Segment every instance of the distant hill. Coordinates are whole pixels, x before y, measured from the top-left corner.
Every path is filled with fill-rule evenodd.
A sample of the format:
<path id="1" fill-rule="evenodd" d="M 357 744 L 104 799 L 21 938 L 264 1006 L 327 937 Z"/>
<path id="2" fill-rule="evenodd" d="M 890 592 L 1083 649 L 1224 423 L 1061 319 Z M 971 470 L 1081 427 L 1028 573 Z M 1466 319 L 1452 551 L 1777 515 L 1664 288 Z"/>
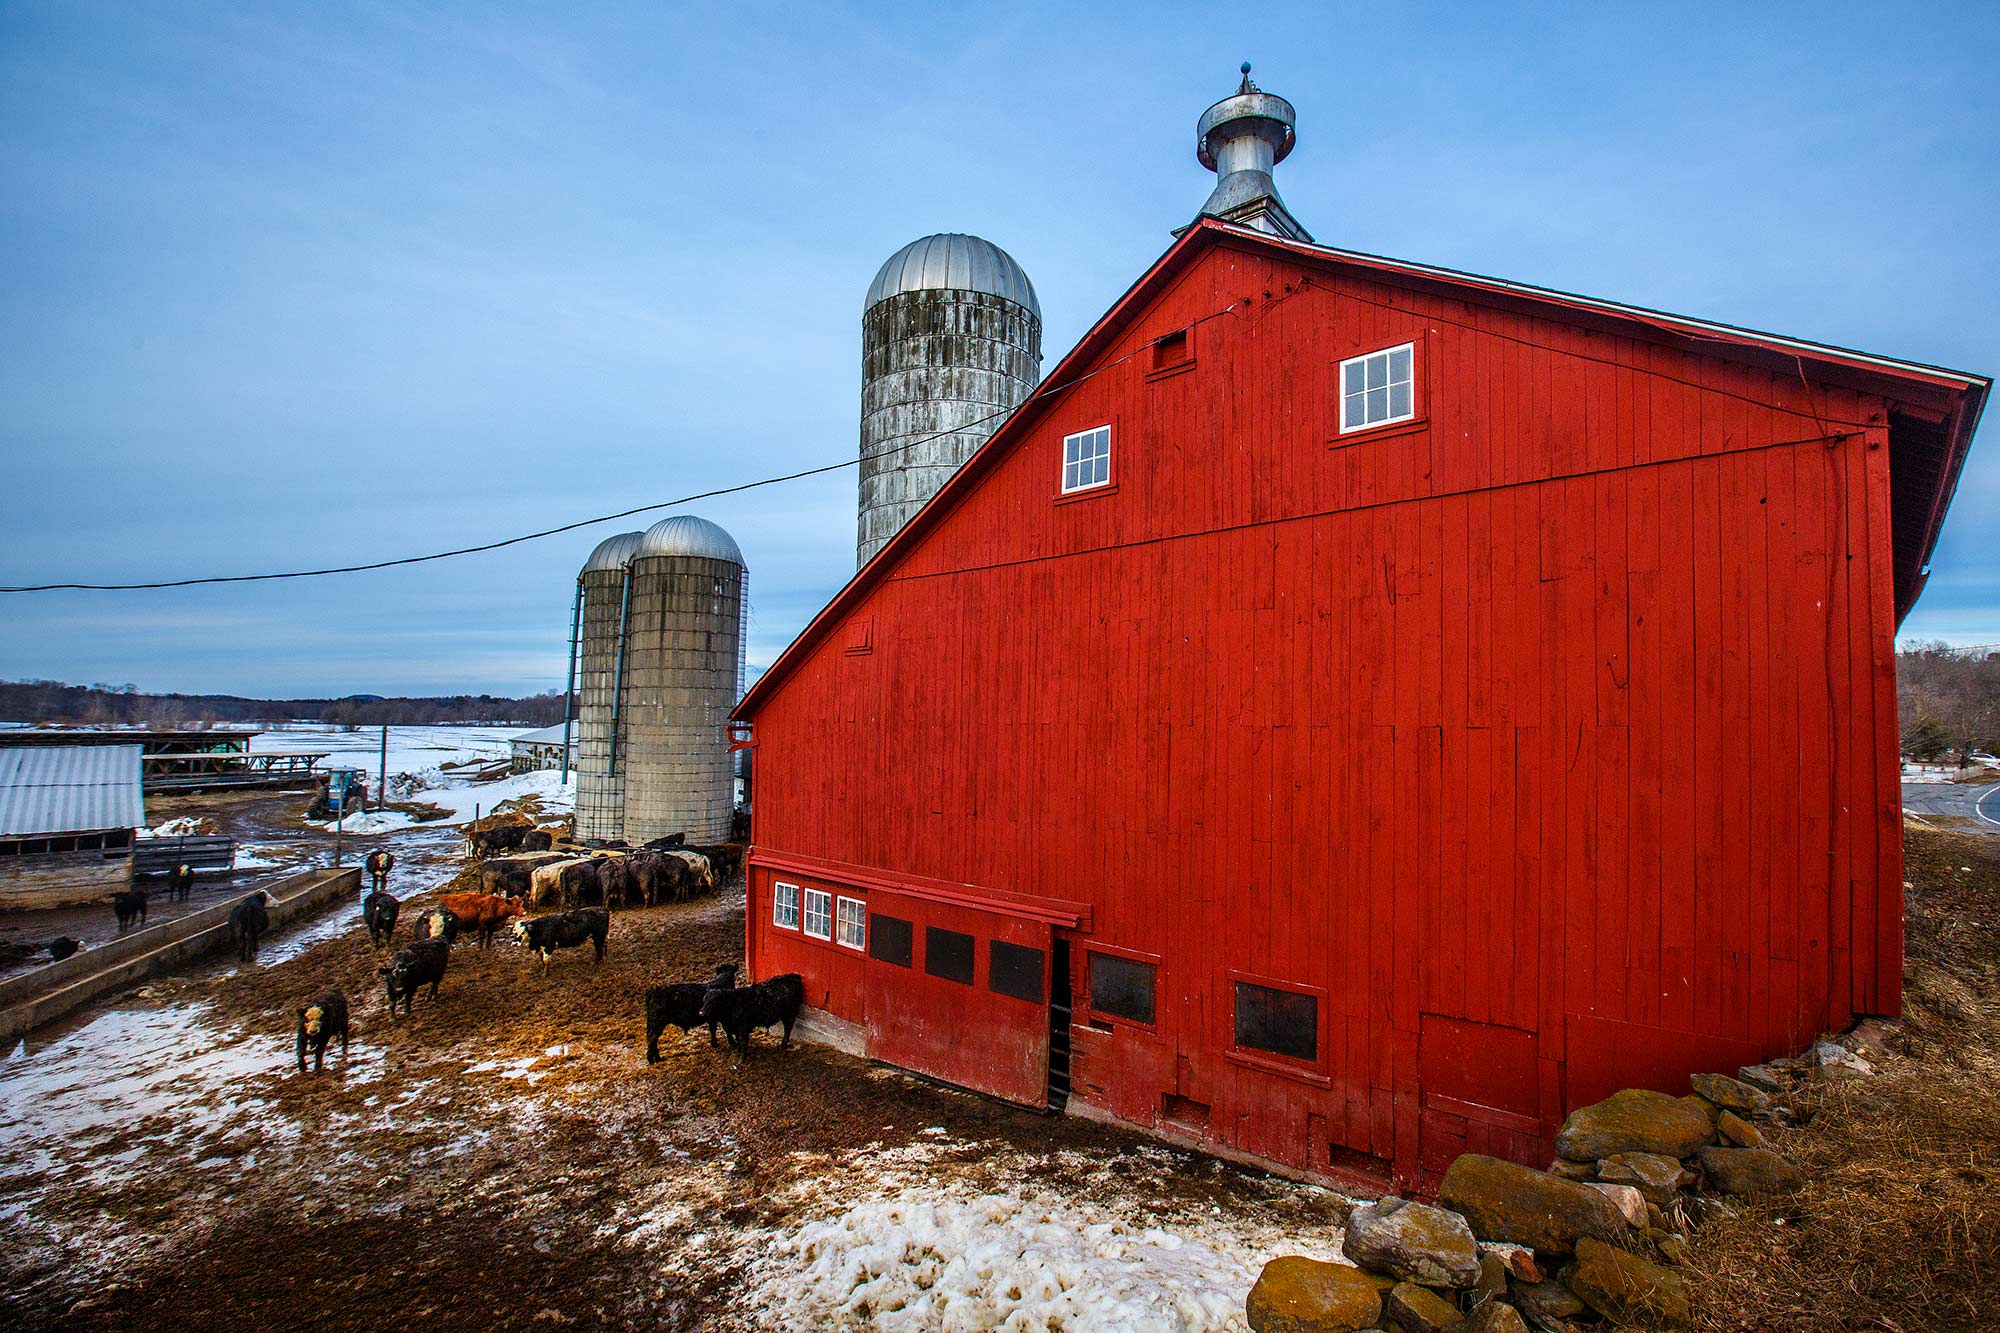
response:
<path id="1" fill-rule="evenodd" d="M 257 699 L 226 695 L 147 694 L 133 686 L 81 685 L 33 680 L 0 682 L 0 719 L 17 722 L 82 724 L 139 723 L 162 725 L 208 722 L 256 724 L 296 721 L 365 725 L 411 725 L 491 722 L 540 727 L 562 722 L 565 697 L 557 690 L 525 698 L 472 695 L 395 698 L 364 694 L 322 699 Z"/>

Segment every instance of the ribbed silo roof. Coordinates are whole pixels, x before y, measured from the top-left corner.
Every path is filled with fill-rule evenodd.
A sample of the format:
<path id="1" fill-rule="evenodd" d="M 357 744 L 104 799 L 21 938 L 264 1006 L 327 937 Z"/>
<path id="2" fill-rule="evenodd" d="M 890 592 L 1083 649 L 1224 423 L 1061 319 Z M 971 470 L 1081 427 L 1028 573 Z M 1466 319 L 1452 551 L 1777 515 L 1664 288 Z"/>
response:
<path id="1" fill-rule="evenodd" d="M 637 554 L 644 536 L 641 532 L 634 531 L 615 535 L 605 539 L 593 550 L 580 571 L 583 574 L 621 569 Z"/>
<path id="2" fill-rule="evenodd" d="M 1000 247 L 977 236 L 948 233 L 923 237 L 901 248 L 884 263 L 869 287 L 864 309 L 899 293 L 929 290 L 968 290 L 998 296 L 1028 308 L 1039 320 L 1041 316 L 1037 296 L 1022 267 Z"/>
<path id="3" fill-rule="evenodd" d="M 707 520 L 691 515 L 676 515 L 661 520 L 643 533 L 633 558 L 672 556 L 687 556 L 725 560 L 744 567 L 745 561 L 735 540 L 721 527 Z"/>

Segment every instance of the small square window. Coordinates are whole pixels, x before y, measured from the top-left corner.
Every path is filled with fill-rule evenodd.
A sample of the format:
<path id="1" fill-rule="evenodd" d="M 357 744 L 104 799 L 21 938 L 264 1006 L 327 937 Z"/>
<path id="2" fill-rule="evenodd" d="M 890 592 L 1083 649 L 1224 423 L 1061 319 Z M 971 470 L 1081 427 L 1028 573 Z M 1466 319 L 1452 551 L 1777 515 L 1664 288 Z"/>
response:
<path id="1" fill-rule="evenodd" d="M 925 945 L 925 969 L 928 974 L 970 986 L 974 979 L 974 940 L 971 935 L 936 927 L 927 927 Z"/>
<path id="2" fill-rule="evenodd" d="M 836 939 L 839 944 L 858 951 L 866 948 L 866 910 L 863 901 L 845 897 L 840 897 L 837 906 L 837 928 Z"/>
<path id="3" fill-rule="evenodd" d="M 1341 361 L 1339 377 L 1341 405 L 1340 430 L 1346 432 L 1414 418 L 1414 343 Z"/>
<path id="4" fill-rule="evenodd" d="M 996 993 L 1038 1004 L 1042 1002 L 1044 993 L 1045 954 L 1041 949 L 993 939 L 989 944 L 989 989 Z"/>
<path id="5" fill-rule="evenodd" d="M 1192 348 L 1188 329 L 1182 329 L 1159 337 L 1153 344 L 1152 368 L 1157 371 L 1171 369 L 1189 364 L 1192 359 Z"/>
<path id="6" fill-rule="evenodd" d="M 1317 999 L 1312 995 L 1237 981 L 1234 986 L 1235 1012 L 1234 1037 L 1237 1047 L 1275 1054 L 1302 1061 L 1318 1060 Z"/>
<path id="7" fill-rule="evenodd" d="M 799 885 L 779 882 L 774 885 L 773 924 L 778 928 L 798 930 L 800 919 L 800 890 Z"/>
<path id="8" fill-rule="evenodd" d="M 1108 484 L 1111 428 L 1106 425 L 1064 437 L 1064 457 L 1061 492 L 1068 493 Z"/>
<path id="9" fill-rule="evenodd" d="M 1153 964 L 1093 951 L 1089 953 L 1089 1008 L 1099 1013 L 1146 1025 L 1155 1024 L 1155 989 L 1156 969 Z"/>
<path id="10" fill-rule="evenodd" d="M 913 926 L 908 920 L 877 914 L 873 918 L 869 955 L 883 962 L 905 967 L 911 966 L 913 954 Z"/>
<path id="11" fill-rule="evenodd" d="M 830 939 L 832 934 L 832 895 L 824 890 L 808 888 L 804 891 L 802 927 L 806 935 L 821 939 Z"/>

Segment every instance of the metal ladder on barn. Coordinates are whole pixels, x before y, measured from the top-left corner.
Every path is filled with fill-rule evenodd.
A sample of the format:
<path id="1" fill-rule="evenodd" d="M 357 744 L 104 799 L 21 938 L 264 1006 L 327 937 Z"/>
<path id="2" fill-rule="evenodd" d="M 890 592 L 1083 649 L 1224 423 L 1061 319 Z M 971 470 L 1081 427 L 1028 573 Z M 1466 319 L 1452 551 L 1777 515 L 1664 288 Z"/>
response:
<path id="1" fill-rule="evenodd" d="M 1054 940 L 1051 972 L 1050 1021 L 1048 1066 L 1047 1108 L 1052 1113 L 1064 1111 L 1070 1096 L 1070 1033 L 1072 1017 L 1068 940 Z"/>

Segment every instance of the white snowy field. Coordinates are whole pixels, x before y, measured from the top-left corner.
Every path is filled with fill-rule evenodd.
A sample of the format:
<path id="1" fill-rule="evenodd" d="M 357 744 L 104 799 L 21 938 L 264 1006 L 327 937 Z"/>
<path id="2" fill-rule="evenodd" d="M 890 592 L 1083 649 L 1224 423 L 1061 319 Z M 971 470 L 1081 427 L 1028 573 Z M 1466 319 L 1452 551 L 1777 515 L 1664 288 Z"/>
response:
<path id="1" fill-rule="evenodd" d="M 391 726 L 388 730 L 388 773 L 417 773 L 449 763 L 508 757 L 511 737 L 535 729 L 524 725 L 500 726 Z M 380 772 L 381 727 L 364 727 L 351 731 L 320 723 L 289 723 L 274 726 L 252 739 L 251 753 L 330 752 L 328 763 L 364 769 L 373 780 Z"/>
<path id="2" fill-rule="evenodd" d="M 460 824 L 491 813 L 499 803 L 531 795 L 539 797 L 541 813 L 551 817 L 570 814 L 574 809 L 575 784 L 574 773 L 566 784 L 557 770 L 537 770 L 481 784 L 434 773 L 431 777 L 443 785 L 427 786 L 407 798 L 411 801 L 439 806 L 451 812 L 444 821 L 427 821 L 430 825 Z M 367 811 L 347 817 L 342 825 L 346 833 L 368 835 L 411 827 L 420 822 L 401 810 Z M 317 827 L 332 829 L 333 821 L 315 823 Z"/>

